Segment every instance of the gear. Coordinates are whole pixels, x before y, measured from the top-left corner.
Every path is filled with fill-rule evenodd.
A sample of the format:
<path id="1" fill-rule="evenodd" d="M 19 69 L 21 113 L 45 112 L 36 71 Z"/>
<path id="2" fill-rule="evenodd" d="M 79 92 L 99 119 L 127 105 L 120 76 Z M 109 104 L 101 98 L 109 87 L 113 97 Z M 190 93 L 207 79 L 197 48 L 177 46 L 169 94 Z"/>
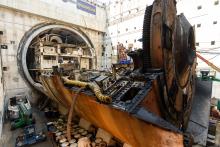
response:
<path id="1" fill-rule="evenodd" d="M 151 20 L 152 10 L 153 6 L 151 5 L 152 6 L 148 6 L 145 11 L 144 21 L 143 26 L 143 32 L 142 36 L 143 44 L 143 67 L 142 71 L 145 72 L 147 71 L 147 69 L 151 68 L 151 64 L 150 51 L 150 32 Z"/>
<path id="2" fill-rule="evenodd" d="M 164 80 L 163 95 L 160 100 L 161 102 L 161 107 L 162 117 L 163 117 L 178 127 L 183 129 L 186 128 L 189 115 L 190 115 L 191 105 L 193 94 L 193 89 L 191 81 L 193 77 L 191 75 L 195 73 L 193 73 L 194 67 L 190 70 L 194 63 L 195 56 L 193 55 L 194 43 L 194 37 L 192 28 L 188 21 L 181 15 L 176 17 L 176 5 L 175 1 L 171 0 L 157 0 L 159 1 L 154 1 L 153 5 L 147 7 L 145 12 L 143 28 L 143 68 L 142 70 L 144 73 L 148 71 L 153 68 L 159 68 L 163 70 L 165 79 Z M 187 63 L 184 62 L 183 58 L 187 60 Z M 177 28 L 180 24 L 181 28 Z M 183 30 L 183 34 L 180 30 Z"/>

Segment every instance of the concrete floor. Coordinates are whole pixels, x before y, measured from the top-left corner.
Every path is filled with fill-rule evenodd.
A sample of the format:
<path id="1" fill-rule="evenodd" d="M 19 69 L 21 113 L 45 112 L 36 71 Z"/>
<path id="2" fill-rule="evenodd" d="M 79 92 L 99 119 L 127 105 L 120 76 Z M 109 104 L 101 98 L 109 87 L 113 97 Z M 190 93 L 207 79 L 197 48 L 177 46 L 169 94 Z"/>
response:
<path id="1" fill-rule="evenodd" d="M 15 142 L 16 138 L 20 133 L 21 135 L 23 131 L 24 130 L 20 128 L 12 131 L 10 129 L 10 122 L 8 121 L 6 122 L 5 123 L 3 129 L 3 135 L 1 140 L 0 141 L 0 147 L 15 147 Z M 43 130 L 45 133 L 46 131 L 46 125 L 47 119 L 44 117 L 44 113 L 41 112 L 35 109 L 33 109 L 33 116 L 36 120 L 36 125 L 35 123 L 36 128 L 36 131 L 39 132 Z M 46 138 L 48 139 L 44 142 L 33 145 L 30 146 L 32 147 L 53 147 L 53 145 L 49 138 Z"/>

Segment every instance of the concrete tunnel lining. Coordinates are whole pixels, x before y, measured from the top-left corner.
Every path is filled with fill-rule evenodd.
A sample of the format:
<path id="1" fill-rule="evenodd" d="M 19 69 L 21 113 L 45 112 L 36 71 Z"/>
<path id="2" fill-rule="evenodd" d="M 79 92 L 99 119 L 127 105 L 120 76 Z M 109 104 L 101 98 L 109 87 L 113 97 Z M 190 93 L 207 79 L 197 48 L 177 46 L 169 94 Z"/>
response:
<path id="1" fill-rule="evenodd" d="M 17 55 L 18 65 L 19 71 L 22 76 L 28 84 L 40 91 L 44 93 L 45 92 L 41 84 L 34 81 L 29 72 L 27 64 L 27 53 L 32 41 L 33 40 L 41 33 L 47 30 L 52 29 L 63 29 L 68 31 L 71 33 L 78 35 L 77 37 L 79 37 L 90 47 L 90 51 L 95 60 L 95 65 L 96 63 L 96 55 L 93 44 L 87 35 L 77 28 L 67 26 L 62 24 L 44 23 L 42 24 L 40 24 L 32 28 L 28 31 L 25 34 L 21 40 L 19 44 L 18 51 L 18 57 Z"/>

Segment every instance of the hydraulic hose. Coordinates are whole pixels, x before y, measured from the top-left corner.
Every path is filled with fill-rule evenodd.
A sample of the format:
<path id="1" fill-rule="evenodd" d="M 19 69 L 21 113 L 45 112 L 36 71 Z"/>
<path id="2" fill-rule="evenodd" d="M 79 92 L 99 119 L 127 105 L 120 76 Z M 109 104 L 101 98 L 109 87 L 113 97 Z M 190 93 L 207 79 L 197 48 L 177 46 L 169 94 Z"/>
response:
<path id="1" fill-rule="evenodd" d="M 91 83 L 83 82 L 75 80 L 70 80 L 65 77 L 62 77 L 62 80 L 63 78 L 65 84 L 77 86 L 82 87 L 87 87 L 91 89 L 93 91 L 97 98 L 100 102 L 109 103 L 112 101 L 111 97 L 103 94 L 102 93 L 98 85 Z"/>
<path id="2" fill-rule="evenodd" d="M 77 98 L 79 94 L 85 87 L 81 87 L 75 94 L 73 98 L 73 101 L 72 101 L 68 116 L 67 127 L 67 138 L 69 142 L 71 139 L 71 127 L 72 129 L 71 124 L 73 116 L 74 106 Z"/>

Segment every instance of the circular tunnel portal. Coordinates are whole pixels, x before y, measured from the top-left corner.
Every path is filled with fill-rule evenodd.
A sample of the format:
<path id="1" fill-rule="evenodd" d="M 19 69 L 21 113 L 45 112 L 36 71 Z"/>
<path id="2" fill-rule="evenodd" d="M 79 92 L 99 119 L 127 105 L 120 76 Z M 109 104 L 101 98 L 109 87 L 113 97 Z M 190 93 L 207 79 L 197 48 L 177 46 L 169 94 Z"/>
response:
<path id="1" fill-rule="evenodd" d="M 66 67 L 66 64 L 71 65 L 69 68 L 72 69 L 83 69 L 81 68 L 90 69 L 94 69 L 96 61 L 95 52 L 93 48 L 93 45 L 89 38 L 79 29 L 60 24 L 55 24 L 45 23 L 36 26 L 31 29 L 27 32 L 26 32 L 21 41 L 19 45 L 18 52 L 18 64 L 19 70 L 24 78 L 29 84 L 42 92 L 44 92 L 42 85 L 40 83 L 39 76 L 42 74 L 48 74 L 52 72 L 52 66 Z"/>

